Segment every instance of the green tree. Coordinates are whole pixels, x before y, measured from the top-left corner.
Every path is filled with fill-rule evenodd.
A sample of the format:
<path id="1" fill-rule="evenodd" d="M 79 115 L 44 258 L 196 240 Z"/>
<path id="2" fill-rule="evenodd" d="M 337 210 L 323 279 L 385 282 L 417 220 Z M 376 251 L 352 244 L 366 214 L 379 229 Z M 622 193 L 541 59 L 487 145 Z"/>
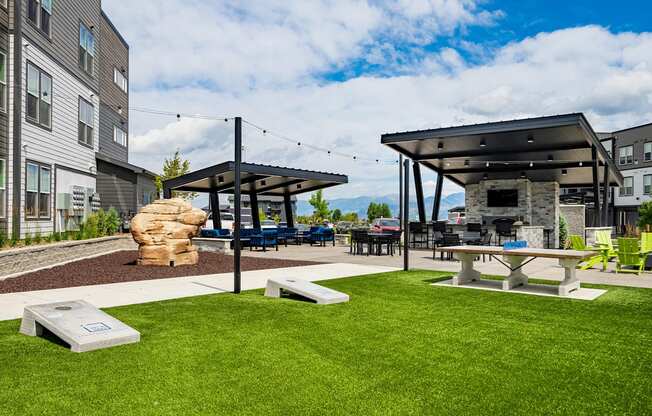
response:
<path id="1" fill-rule="evenodd" d="M 355 212 L 351 212 L 344 214 L 342 217 L 342 221 L 348 221 L 356 223 L 359 221 L 359 217 L 357 213 Z"/>
<path id="2" fill-rule="evenodd" d="M 190 164 L 189 160 L 183 160 L 179 149 L 177 149 L 171 159 L 165 159 L 163 167 L 163 174 L 156 177 L 156 184 L 159 195 L 161 195 L 163 191 L 163 187 L 162 182 L 185 174 L 190 172 Z M 179 192 L 173 191 L 173 196 L 182 198 L 188 200 L 194 199 L 197 195 L 196 193 L 188 192 Z"/>
<path id="3" fill-rule="evenodd" d="M 559 219 L 559 246 L 562 248 L 566 248 L 567 244 L 568 236 L 569 233 L 568 226 L 567 222 L 564 216 L 560 216 Z"/>
<path id="4" fill-rule="evenodd" d="M 260 221 L 262 221 L 267 220 L 267 216 L 262 208 L 259 208 L 258 215 Z"/>
<path id="5" fill-rule="evenodd" d="M 328 208 L 328 203 L 323 197 L 322 190 L 319 190 L 311 195 L 309 202 L 313 209 L 313 216 L 316 221 L 320 222 L 326 219 L 330 216 L 330 211 Z"/>
<path id="6" fill-rule="evenodd" d="M 642 231 L 648 231 L 652 226 L 652 201 L 646 201 L 641 204 L 638 210 L 639 216 L 638 225 Z"/>
<path id="7" fill-rule="evenodd" d="M 340 209 L 335 209 L 332 211 L 331 218 L 333 222 L 335 222 L 340 221 L 342 218 L 342 213 Z"/>
<path id="8" fill-rule="evenodd" d="M 371 202 L 368 207 L 367 212 L 367 217 L 370 222 L 377 218 L 388 218 L 392 216 L 391 211 L 387 203 L 379 203 Z"/>

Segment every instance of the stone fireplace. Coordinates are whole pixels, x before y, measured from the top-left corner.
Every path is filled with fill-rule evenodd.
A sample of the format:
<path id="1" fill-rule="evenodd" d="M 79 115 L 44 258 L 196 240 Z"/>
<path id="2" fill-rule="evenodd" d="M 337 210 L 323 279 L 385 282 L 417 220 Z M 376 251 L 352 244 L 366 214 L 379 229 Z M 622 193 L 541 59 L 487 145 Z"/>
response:
<path id="1" fill-rule="evenodd" d="M 517 221 L 517 232 L 526 239 L 532 239 L 532 246 L 541 245 L 540 238 L 536 233 L 541 233 L 543 229 L 550 230 L 550 237 L 551 247 L 557 247 L 559 239 L 559 218 L 560 214 L 559 191 L 559 184 L 555 182 L 533 182 L 528 179 L 511 179 L 507 180 L 484 180 L 479 183 L 467 185 L 465 189 L 466 223 L 481 223 L 485 227 L 491 230 L 494 219 L 503 218 L 509 218 Z M 513 207 L 492 207 L 488 205 L 488 190 L 518 190 L 518 205 Z"/>

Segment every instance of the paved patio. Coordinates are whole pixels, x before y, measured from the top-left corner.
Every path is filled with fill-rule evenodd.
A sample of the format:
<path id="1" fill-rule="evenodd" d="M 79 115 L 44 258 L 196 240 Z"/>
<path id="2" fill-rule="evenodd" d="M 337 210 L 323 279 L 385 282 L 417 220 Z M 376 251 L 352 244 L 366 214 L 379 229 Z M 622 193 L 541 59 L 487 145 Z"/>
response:
<path id="1" fill-rule="evenodd" d="M 101 308 L 143 303 L 187 297 L 229 292 L 233 291 L 233 274 L 228 272 L 219 274 L 150 280 L 55 289 L 16 293 L 0 294 L 0 321 L 21 318 L 24 306 L 38 304 L 81 299 Z M 348 264 L 333 263 L 318 265 L 250 271 L 242 272 L 242 290 L 263 288 L 268 278 L 278 277 L 303 279 L 312 281 L 333 279 L 393 271 L 397 268 L 378 265 Z"/>
<path id="2" fill-rule="evenodd" d="M 279 247 L 279 251 L 261 252 L 243 250 L 243 255 L 252 256 L 274 256 L 274 258 L 281 258 L 297 260 L 308 260 L 329 263 L 345 263 L 402 268 L 403 262 L 403 257 L 398 255 L 392 256 L 372 256 L 350 255 L 348 246 L 330 246 L 322 247 L 305 245 L 299 246 L 292 245 L 287 247 Z M 632 274 L 616 274 L 615 269 L 615 263 L 611 262 L 606 273 L 599 269 L 593 269 L 584 271 L 578 270 L 577 275 L 582 282 L 589 283 L 646 288 L 652 288 L 652 273 Z M 432 260 L 432 250 L 410 250 L 410 268 L 456 272 L 460 270 L 460 263 L 456 261 L 439 261 L 439 254 L 436 260 Z M 524 272 L 533 278 L 562 281 L 564 272 L 555 259 L 537 259 L 523 267 Z M 502 264 L 486 256 L 486 263 L 476 262 L 476 268 L 483 274 L 507 276 L 507 269 Z"/>

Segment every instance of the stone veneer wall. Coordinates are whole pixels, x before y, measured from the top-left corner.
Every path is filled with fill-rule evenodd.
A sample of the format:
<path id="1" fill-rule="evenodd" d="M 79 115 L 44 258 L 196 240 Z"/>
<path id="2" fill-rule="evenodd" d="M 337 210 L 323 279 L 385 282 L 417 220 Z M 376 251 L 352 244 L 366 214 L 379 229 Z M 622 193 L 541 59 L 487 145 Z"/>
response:
<path id="1" fill-rule="evenodd" d="M 585 229 L 585 205 L 560 205 L 561 214 L 565 219 L 568 225 L 569 234 L 578 235 L 584 237 Z"/>
<path id="2" fill-rule="evenodd" d="M 559 239 L 559 217 L 560 213 L 559 194 L 559 184 L 555 182 L 532 182 L 528 179 L 516 179 L 514 180 L 486 180 L 476 184 L 467 185 L 465 191 L 466 217 L 467 222 L 482 222 L 483 217 L 508 217 L 521 219 L 530 225 L 541 226 L 553 230 L 550 237 L 552 245 L 557 247 Z M 488 189 L 518 189 L 519 207 L 487 207 L 487 193 Z"/>
<path id="3" fill-rule="evenodd" d="M 39 269 L 50 267 L 92 256 L 102 255 L 121 250 L 137 250 L 137 245 L 130 236 L 112 236 L 86 240 L 70 241 L 0 251 L 0 280 Z"/>

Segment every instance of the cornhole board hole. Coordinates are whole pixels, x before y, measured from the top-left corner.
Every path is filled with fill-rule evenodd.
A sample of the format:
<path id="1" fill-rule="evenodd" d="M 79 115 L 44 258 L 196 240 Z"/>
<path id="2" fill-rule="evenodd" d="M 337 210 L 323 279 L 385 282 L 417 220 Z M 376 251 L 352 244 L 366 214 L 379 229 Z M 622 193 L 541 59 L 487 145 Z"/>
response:
<path id="1" fill-rule="evenodd" d="M 140 333 L 132 328 L 83 300 L 70 301 L 26 306 L 24 311 L 20 329 L 20 333 L 30 336 L 44 336 L 44 328 L 70 346 L 72 352 L 84 352 L 126 344 L 140 342 Z"/>
<path id="2" fill-rule="evenodd" d="M 265 296 L 279 298 L 281 295 L 281 291 L 289 292 L 309 299 L 314 301 L 318 304 L 332 304 L 346 302 L 350 301 L 347 294 L 330 289 L 302 279 L 288 278 L 284 279 L 280 278 L 273 279 L 268 279 L 266 285 Z"/>

